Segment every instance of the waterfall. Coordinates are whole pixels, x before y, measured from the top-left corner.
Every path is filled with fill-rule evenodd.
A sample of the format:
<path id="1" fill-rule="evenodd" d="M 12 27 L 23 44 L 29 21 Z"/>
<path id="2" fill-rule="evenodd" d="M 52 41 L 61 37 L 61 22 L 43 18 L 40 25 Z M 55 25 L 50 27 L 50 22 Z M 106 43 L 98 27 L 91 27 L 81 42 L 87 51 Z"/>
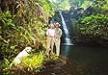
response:
<path id="1" fill-rule="evenodd" d="M 62 21 L 62 25 L 65 36 L 65 41 L 64 45 L 73 45 L 72 41 L 71 43 L 69 32 L 65 21 L 61 11 L 59 11 L 60 16 Z"/>

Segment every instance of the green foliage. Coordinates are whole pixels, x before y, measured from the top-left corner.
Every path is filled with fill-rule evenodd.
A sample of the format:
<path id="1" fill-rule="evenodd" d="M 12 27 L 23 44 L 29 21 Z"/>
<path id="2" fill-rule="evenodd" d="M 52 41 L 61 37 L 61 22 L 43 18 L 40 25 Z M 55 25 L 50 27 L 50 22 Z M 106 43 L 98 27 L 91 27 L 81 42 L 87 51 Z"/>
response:
<path id="1" fill-rule="evenodd" d="M 6 29 L 8 27 L 14 27 L 15 25 L 13 22 L 13 17 L 9 11 L 7 11 L 3 13 L 0 13 L 0 21 L 2 24 L 2 26 L 3 24 L 5 28 L 3 29 Z"/>
<path id="2" fill-rule="evenodd" d="M 87 9 L 90 5 L 91 7 L 92 2 L 88 0 L 85 0 L 81 6 L 81 8 Z"/>
<path id="3" fill-rule="evenodd" d="M 45 55 L 41 52 L 39 53 L 37 53 L 23 59 L 21 65 L 22 63 L 23 68 L 27 68 L 28 70 L 39 69 L 37 68 L 42 68 L 44 63 L 45 63 Z"/>
<path id="4" fill-rule="evenodd" d="M 108 0 L 106 0 L 101 8 L 105 10 L 108 10 Z"/>
<path id="5" fill-rule="evenodd" d="M 8 59 L 4 58 L 5 59 L 1 62 L 0 66 L 1 64 L 0 68 L 4 69 L 5 68 L 9 67 L 9 65 L 10 63 Z"/>
<path id="6" fill-rule="evenodd" d="M 96 14 L 98 15 L 92 15 L 81 19 L 78 23 L 80 29 L 80 33 L 84 35 L 86 35 L 86 36 L 89 40 L 90 38 L 93 39 L 97 38 L 97 39 L 101 38 L 102 39 L 108 39 L 108 22 L 107 24 L 108 20 L 108 17 L 104 15 L 100 14 Z"/>
<path id="7" fill-rule="evenodd" d="M 31 55 L 27 57 L 23 58 L 21 64 L 18 64 L 22 67 L 23 67 L 24 70 L 32 71 L 36 70 L 34 71 L 40 71 L 40 69 L 42 69 L 46 63 L 50 62 L 54 62 L 59 60 L 59 58 L 55 55 L 51 55 L 48 59 L 45 54 L 45 53 L 41 51 L 42 52 L 38 52 Z"/>
<path id="8" fill-rule="evenodd" d="M 61 10 L 69 10 L 70 8 L 69 0 L 65 0 L 61 2 L 58 6 Z"/>
<path id="9" fill-rule="evenodd" d="M 94 7 L 98 7 L 99 8 L 104 7 L 102 6 L 106 5 L 107 0 L 96 0 L 93 2 L 94 4 L 93 3 Z"/>
<path id="10" fill-rule="evenodd" d="M 72 6 L 78 6 L 78 7 L 82 5 L 84 2 L 85 1 L 89 1 L 87 0 L 69 0 L 69 4 L 70 2 Z"/>
<path id="11" fill-rule="evenodd" d="M 0 20 L 0 25 L 1 23 L 0 28 L 0 49 L 1 53 L 3 53 L 5 57 L 3 58 L 7 57 L 6 58 L 8 57 L 9 58 L 14 55 L 10 54 L 11 52 L 13 53 L 15 52 L 12 52 L 15 48 L 16 44 L 12 43 L 14 44 L 10 43 L 14 40 L 12 38 L 16 37 L 13 35 L 13 34 L 16 27 L 15 26 L 14 20 L 12 19 L 14 19 L 14 15 L 10 15 L 12 14 L 8 11 L 7 11 L 3 13 L 0 13 L 0 17 L 1 15 Z M 6 54 L 7 55 L 4 54 L 5 52 Z M 14 46 L 14 47 L 13 48 L 13 46 Z M 16 52 L 15 53 L 16 55 Z M 7 56 L 8 55 L 10 56 Z"/>
<path id="12" fill-rule="evenodd" d="M 14 2 L 18 4 L 15 4 L 16 6 L 14 10 L 17 13 L 14 13 L 14 15 L 9 11 L 0 12 L 0 51 L 4 56 L 4 58 L 9 59 L 10 62 L 14 56 L 15 57 L 21 50 L 22 50 L 27 46 L 29 45 L 30 46 L 36 49 L 41 48 L 43 48 L 43 44 L 45 47 L 45 29 L 47 25 L 46 22 L 47 24 L 48 18 L 49 16 L 53 15 L 53 10 L 49 1 L 47 0 L 28 0 L 25 2 L 24 0 L 24 2 L 20 0 L 18 0 Z M 11 8 L 11 6 L 7 6 L 7 8 Z M 1 9 L 1 5 L 0 7 Z M 16 10 L 17 8 L 17 12 Z"/>
<path id="13" fill-rule="evenodd" d="M 50 56 L 50 61 L 58 61 L 59 59 L 59 57 L 55 54 Z"/>
<path id="14" fill-rule="evenodd" d="M 102 44 L 102 45 L 107 44 L 108 36 L 108 25 L 107 21 L 108 23 L 108 18 L 106 17 L 108 17 L 107 13 L 108 9 L 107 5 L 108 7 L 108 1 L 106 0 L 86 0 L 82 3 L 81 8 L 84 8 L 84 12 L 82 14 L 81 19 L 80 17 L 79 21 L 76 22 L 76 26 L 75 26 L 77 31 L 76 35 L 80 38 L 79 39 L 78 41 L 87 42 L 93 42 L 97 43 Z"/>
<path id="15" fill-rule="evenodd" d="M 40 5 L 42 6 L 45 14 L 44 17 L 45 15 L 48 16 L 49 15 L 50 16 L 54 14 L 54 11 L 53 6 L 49 0 L 39 0 Z"/>
<path id="16" fill-rule="evenodd" d="M 15 9 L 12 7 L 8 5 L 7 8 L 13 8 L 11 9 L 17 13 L 11 13 L 13 11 L 8 11 L 0 12 L 0 51 L 2 55 L 3 53 L 4 58 L 3 63 L 0 63 L 2 66 L 0 68 L 6 69 L 3 75 L 11 73 L 7 70 L 7 68 L 14 57 L 22 50 L 27 46 L 30 46 L 36 49 L 36 50 L 39 49 L 39 50 L 44 46 L 45 48 L 45 32 L 48 20 L 48 17 L 53 15 L 54 13 L 52 6 L 52 4 L 47 0 L 28 0 L 26 1 L 18 0 L 14 2 L 16 6 Z M 44 63 L 48 62 L 46 57 L 44 53 L 42 52 L 28 56 L 30 57 L 28 57 L 24 58 L 21 64 L 17 66 L 19 66 L 21 68 L 29 70 L 41 70 L 39 69 L 43 68 Z M 53 56 L 51 56 L 51 60 L 57 60 L 57 57 Z M 5 1 L 6 5 L 8 1 L 5 0 L 6 2 Z M 15 68 L 17 69 L 16 66 Z M 1 5 L 0 7 L 1 9 Z"/>
<path id="17" fill-rule="evenodd" d="M 50 0 L 53 5 L 53 7 L 55 11 L 62 10 L 69 10 L 70 8 L 69 0 L 58 0 L 56 1 Z"/>

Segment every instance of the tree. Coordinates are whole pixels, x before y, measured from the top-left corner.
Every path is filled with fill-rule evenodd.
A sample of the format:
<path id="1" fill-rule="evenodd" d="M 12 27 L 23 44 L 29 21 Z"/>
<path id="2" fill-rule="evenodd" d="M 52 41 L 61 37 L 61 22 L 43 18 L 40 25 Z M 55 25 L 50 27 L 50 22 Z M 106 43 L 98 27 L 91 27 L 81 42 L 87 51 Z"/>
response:
<path id="1" fill-rule="evenodd" d="M 69 0 L 53 0 L 55 1 L 51 0 L 50 0 L 54 7 L 55 11 L 62 10 L 69 10 L 70 8 Z"/>

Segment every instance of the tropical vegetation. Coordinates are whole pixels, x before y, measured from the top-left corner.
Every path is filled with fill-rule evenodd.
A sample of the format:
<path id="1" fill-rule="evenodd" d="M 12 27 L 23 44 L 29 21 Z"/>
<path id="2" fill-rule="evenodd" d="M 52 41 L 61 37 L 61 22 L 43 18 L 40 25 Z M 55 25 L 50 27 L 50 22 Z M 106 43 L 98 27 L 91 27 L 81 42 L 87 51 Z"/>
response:
<path id="1" fill-rule="evenodd" d="M 38 52 L 42 51 L 43 50 L 45 51 L 46 44 L 45 37 L 45 31 L 48 24 L 48 18 L 52 16 L 54 12 L 53 11 L 52 5 L 51 5 L 50 1 L 46 0 L 15 0 L 17 1 L 11 0 L 4 0 L 0 2 L 0 56 L 1 56 L 0 60 L 2 60 L 2 62 L 0 64 L 0 70 L 7 68 L 12 61 L 15 56 L 26 47 L 29 46 L 33 48 L 34 50 L 34 52 Z M 23 61 L 24 65 L 26 61 L 26 66 L 26 67 L 30 67 L 34 65 L 41 65 L 43 64 L 44 54 L 43 56 L 40 52 L 40 56 L 33 56 L 32 57 L 34 63 L 38 61 L 39 63 L 33 64 L 32 65 L 28 62 L 32 61 L 28 59 L 24 59 L 25 61 L 24 63 Z M 39 61 L 38 60 L 39 58 L 41 60 Z M 35 60 L 36 58 L 37 60 Z"/>

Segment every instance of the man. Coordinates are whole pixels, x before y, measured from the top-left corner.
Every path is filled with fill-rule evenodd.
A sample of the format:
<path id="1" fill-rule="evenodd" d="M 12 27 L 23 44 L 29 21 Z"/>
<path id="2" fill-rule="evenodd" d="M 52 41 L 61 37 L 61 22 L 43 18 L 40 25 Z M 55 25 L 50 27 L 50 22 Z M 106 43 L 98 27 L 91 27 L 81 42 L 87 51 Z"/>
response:
<path id="1" fill-rule="evenodd" d="M 49 53 L 51 52 L 53 54 L 54 41 L 55 33 L 55 28 L 53 24 L 50 24 L 48 29 L 47 30 L 46 34 L 47 36 L 47 55 L 51 54 Z"/>
<path id="2" fill-rule="evenodd" d="M 62 30 L 60 28 L 60 24 L 58 22 L 54 24 L 55 26 L 55 41 L 56 51 L 56 55 L 59 56 L 60 54 L 60 45 L 62 33 Z"/>

